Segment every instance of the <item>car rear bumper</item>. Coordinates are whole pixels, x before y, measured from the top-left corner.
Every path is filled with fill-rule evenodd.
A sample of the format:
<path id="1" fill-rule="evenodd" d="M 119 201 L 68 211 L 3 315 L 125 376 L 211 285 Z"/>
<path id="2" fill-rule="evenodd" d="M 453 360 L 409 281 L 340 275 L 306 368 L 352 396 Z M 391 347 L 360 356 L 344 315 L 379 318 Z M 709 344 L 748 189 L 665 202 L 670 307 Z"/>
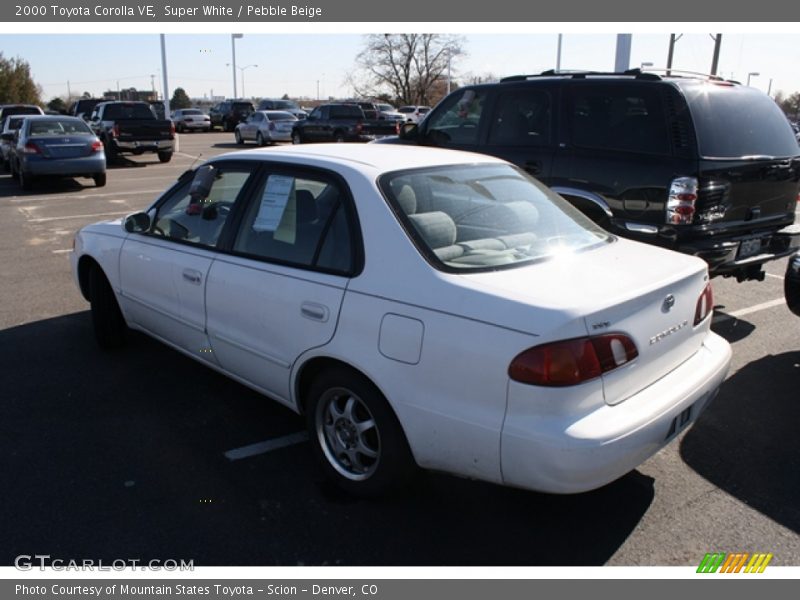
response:
<path id="1" fill-rule="evenodd" d="M 174 147 L 174 140 L 143 141 L 129 141 L 131 142 L 115 140 L 114 145 L 117 151 L 122 152 L 143 152 L 172 151 Z"/>
<path id="2" fill-rule="evenodd" d="M 710 332 L 701 349 L 681 365 L 648 387 L 618 405 L 603 405 L 588 411 L 577 411 L 565 416 L 551 410 L 551 414 L 542 414 L 535 397 L 539 388 L 513 382 L 509 384 L 508 410 L 503 430 L 501 457 L 504 484 L 553 493 L 579 493 L 600 487 L 631 471 L 667 444 L 694 421 L 716 395 L 727 374 L 731 358 L 731 348 L 727 341 Z"/>
<path id="3" fill-rule="evenodd" d="M 100 152 L 88 157 L 56 159 L 30 158 L 24 160 L 21 166 L 22 170 L 34 176 L 89 176 L 106 172 L 106 162 L 104 153 Z"/>
<path id="4" fill-rule="evenodd" d="M 205 130 L 211 128 L 211 123 L 207 121 L 205 122 L 186 121 L 180 123 L 180 127 L 184 129 L 191 130 Z"/>

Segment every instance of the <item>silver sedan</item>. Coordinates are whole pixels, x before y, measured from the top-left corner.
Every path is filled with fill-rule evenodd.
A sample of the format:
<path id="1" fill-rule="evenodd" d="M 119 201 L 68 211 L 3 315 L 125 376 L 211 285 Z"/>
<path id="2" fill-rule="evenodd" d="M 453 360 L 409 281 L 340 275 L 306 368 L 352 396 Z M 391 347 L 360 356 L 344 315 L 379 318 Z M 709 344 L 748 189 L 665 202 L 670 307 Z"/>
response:
<path id="1" fill-rule="evenodd" d="M 186 131 L 203 131 L 207 132 L 211 130 L 211 124 L 210 117 L 198 109 L 177 109 L 172 114 L 172 119 L 175 125 L 176 131 L 180 133 Z"/>
<path id="2" fill-rule="evenodd" d="M 253 113 L 243 122 L 237 125 L 234 133 L 237 144 L 242 144 L 246 141 L 254 141 L 260 146 L 271 144 L 278 141 L 291 141 L 292 128 L 298 119 L 290 113 L 283 111 L 261 110 Z"/>

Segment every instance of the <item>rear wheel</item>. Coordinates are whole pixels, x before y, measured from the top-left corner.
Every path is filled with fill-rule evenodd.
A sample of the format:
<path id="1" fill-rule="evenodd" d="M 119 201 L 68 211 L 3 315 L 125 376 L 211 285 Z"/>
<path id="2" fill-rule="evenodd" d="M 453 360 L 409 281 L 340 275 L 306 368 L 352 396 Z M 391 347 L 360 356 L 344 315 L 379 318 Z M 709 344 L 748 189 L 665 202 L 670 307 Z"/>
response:
<path id="1" fill-rule="evenodd" d="M 107 179 L 106 173 L 100 173 L 93 175 L 93 179 L 96 186 L 97 187 L 104 187 L 106 184 L 106 177 Z"/>
<path id="2" fill-rule="evenodd" d="M 264 139 L 261 133 L 262 132 L 258 132 L 256 140 L 257 145 L 260 146 L 264 146 L 265 144 Z"/>
<path id="3" fill-rule="evenodd" d="M 158 158 L 161 163 L 166 163 L 170 162 L 173 153 L 170 151 L 162 151 L 158 152 Z"/>
<path id="4" fill-rule="evenodd" d="M 344 368 L 334 368 L 322 372 L 313 383 L 309 391 L 307 409 L 307 423 L 314 453 L 326 476 L 347 492 L 363 496 L 377 496 L 398 488 L 407 483 L 417 469 L 401 426 L 385 398 L 375 386 L 361 375 Z"/>
<path id="5" fill-rule="evenodd" d="M 345 138 L 344 133 L 341 131 L 336 131 L 334 134 L 334 141 L 337 143 L 343 143 L 346 141 Z"/>
<path id="6" fill-rule="evenodd" d="M 92 319 L 95 336 L 99 346 L 104 349 L 118 348 L 124 344 L 127 332 L 127 328 L 114 293 L 108 281 L 99 266 L 93 266 L 89 274 L 89 291 Z"/>
<path id="7" fill-rule="evenodd" d="M 303 140 L 301 135 L 299 131 L 295 131 L 292 133 L 292 137 L 291 139 L 293 144 L 297 145 L 303 143 Z"/>

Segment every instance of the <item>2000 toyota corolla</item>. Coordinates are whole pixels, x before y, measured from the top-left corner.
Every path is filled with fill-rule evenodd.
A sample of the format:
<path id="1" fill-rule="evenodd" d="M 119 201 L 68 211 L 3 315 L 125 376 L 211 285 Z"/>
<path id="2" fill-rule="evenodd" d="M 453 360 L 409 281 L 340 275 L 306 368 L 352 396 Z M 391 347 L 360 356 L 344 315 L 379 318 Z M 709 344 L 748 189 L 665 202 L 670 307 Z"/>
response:
<path id="1" fill-rule="evenodd" d="M 351 492 L 373 494 L 404 482 L 417 465 L 493 482 L 558 493 L 579 492 L 602 486 L 636 467 L 690 424 L 713 398 L 731 362 L 729 344 L 709 330 L 713 303 L 704 261 L 618 238 L 600 229 L 518 168 L 494 158 L 445 150 L 372 145 L 318 145 L 238 152 L 219 157 L 185 175 L 147 210 L 120 221 L 90 225 L 78 233 L 72 258 L 74 275 L 90 306 L 97 339 L 103 347 L 121 344 L 127 328 L 139 329 L 305 415 L 316 454 L 328 475 Z"/>

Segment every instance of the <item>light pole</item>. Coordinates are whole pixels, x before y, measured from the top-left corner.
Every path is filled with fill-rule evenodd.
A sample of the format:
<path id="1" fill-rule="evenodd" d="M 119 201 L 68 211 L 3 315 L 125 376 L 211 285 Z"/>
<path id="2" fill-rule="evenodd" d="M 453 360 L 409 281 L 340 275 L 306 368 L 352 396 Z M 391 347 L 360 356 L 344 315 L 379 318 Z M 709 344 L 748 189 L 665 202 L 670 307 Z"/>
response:
<path id="1" fill-rule="evenodd" d="M 758 76 L 761 74 L 758 72 L 748 72 L 747 83 L 748 88 L 750 85 L 751 77 L 754 76 Z"/>
<path id="2" fill-rule="evenodd" d="M 242 85 L 242 98 L 246 98 L 245 89 L 245 85 L 244 72 L 247 68 L 254 67 L 258 68 L 258 64 L 251 64 L 243 67 L 239 67 L 235 65 L 233 65 L 235 69 L 239 69 L 241 73 Z M 230 66 L 230 63 L 226 65 L 226 66 Z"/>
<path id="3" fill-rule="evenodd" d="M 641 62 L 640 67 L 640 71 L 642 71 L 647 67 L 651 67 L 655 64 L 652 62 Z"/>
<path id="4" fill-rule="evenodd" d="M 559 33 L 558 36 L 557 45 L 556 68 L 556 72 L 560 72 L 561 68 L 562 44 L 562 38 L 563 34 Z"/>
<path id="5" fill-rule="evenodd" d="M 234 100 L 237 96 L 236 68 L 235 42 L 235 40 L 243 37 L 243 34 L 239 33 L 240 34 L 231 34 L 232 58 L 232 67 L 233 82 Z"/>

